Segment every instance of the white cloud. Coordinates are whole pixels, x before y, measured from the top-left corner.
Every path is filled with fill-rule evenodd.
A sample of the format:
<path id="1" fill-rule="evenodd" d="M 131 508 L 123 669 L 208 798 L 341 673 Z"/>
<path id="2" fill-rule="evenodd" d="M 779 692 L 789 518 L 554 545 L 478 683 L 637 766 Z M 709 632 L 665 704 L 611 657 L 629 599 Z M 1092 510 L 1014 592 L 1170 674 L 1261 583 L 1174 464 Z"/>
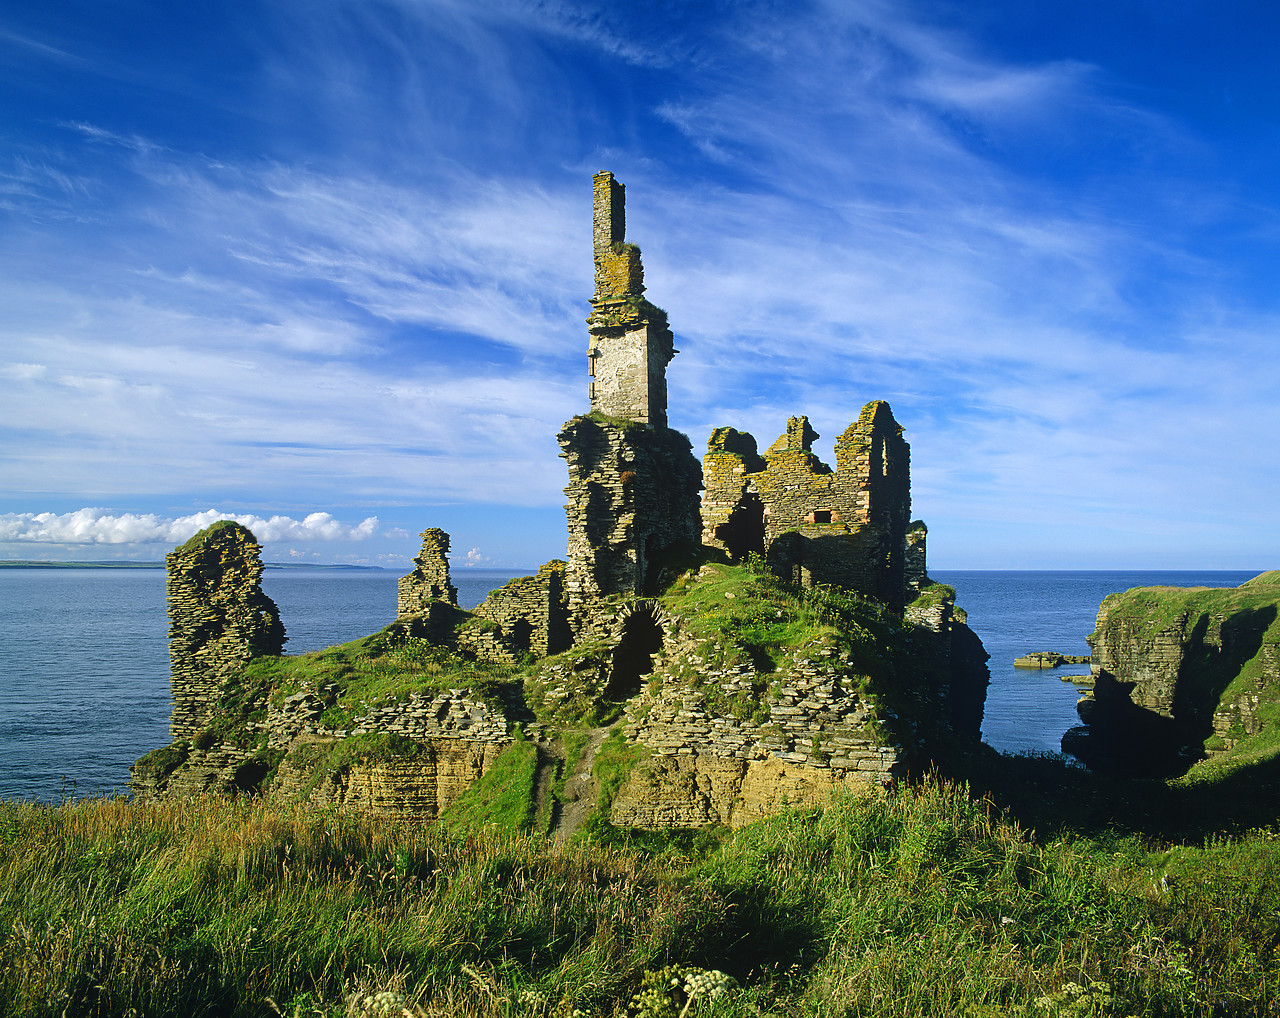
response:
<path id="1" fill-rule="evenodd" d="M 152 514 L 114 513 L 100 508 L 86 508 L 68 513 L 0 513 L 0 542 L 73 545 L 180 544 L 218 520 L 233 520 L 248 528 L 261 543 L 296 541 L 359 541 L 373 537 L 378 531 L 378 517 L 369 517 L 356 524 L 344 524 L 325 512 L 310 513 L 300 520 L 281 515 L 265 518 L 250 514 L 234 514 L 211 509 L 178 518 L 166 518 Z"/>

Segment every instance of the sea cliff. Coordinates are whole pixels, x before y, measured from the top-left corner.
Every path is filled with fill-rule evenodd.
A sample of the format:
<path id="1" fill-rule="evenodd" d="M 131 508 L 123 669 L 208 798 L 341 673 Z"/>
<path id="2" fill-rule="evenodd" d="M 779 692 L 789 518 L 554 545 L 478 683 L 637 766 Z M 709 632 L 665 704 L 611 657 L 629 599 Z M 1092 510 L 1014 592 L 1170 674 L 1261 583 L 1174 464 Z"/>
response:
<path id="1" fill-rule="evenodd" d="M 1242 754 L 1274 739 L 1280 713 L 1280 570 L 1261 574 L 1237 588 L 1137 588 L 1107 597 L 1101 604 L 1094 633 L 1087 639 L 1093 651 L 1094 690 L 1080 701 L 1079 714 L 1086 725 L 1064 736 L 1064 748 L 1094 766 L 1161 775 L 1182 773 L 1197 760 L 1211 754 Z"/>

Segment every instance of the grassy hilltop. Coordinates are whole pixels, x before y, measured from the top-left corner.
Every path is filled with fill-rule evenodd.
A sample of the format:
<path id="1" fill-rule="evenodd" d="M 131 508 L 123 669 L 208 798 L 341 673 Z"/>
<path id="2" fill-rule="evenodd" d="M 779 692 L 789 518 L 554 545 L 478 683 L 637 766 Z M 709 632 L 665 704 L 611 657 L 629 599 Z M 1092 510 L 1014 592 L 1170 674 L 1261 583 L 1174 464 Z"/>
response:
<path id="1" fill-rule="evenodd" d="M 983 748 L 947 747 L 944 770 L 865 796 L 837 796 L 826 808 L 792 809 L 743 827 L 651 832 L 613 828 L 603 807 L 636 759 L 635 746 L 610 737 L 597 753 L 597 814 L 569 841 L 549 842 L 536 743 L 519 738 L 439 824 L 418 823 L 248 795 L 148 804 L 103 799 L 54 807 L 0 802 L 0 1012 L 7 1015 L 582 1016 L 1090 1015 L 1272 1015 L 1280 1013 L 1280 805 L 1275 749 L 1241 752 L 1172 781 L 1107 779 L 1050 758 L 1007 758 Z M 414 690 L 460 686 L 500 701 L 525 682 L 538 727 L 562 742 L 567 769 L 585 731 L 613 723 L 620 711 L 602 695 L 550 702 L 538 698 L 535 662 L 481 667 L 393 630 L 316 654 L 260 659 L 230 691 L 211 738 L 253 741 L 263 704 L 299 688 L 331 688 L 330 722 Z M 695 636 L 711 651 L 778 658 L 821 636 L 864 665 L 868 692 L 910 706 L 914 678 L 931 667 L 927 646 L 905 639 L 893 617 L 868 600 L 795 591 L 745 567 L 720 567 L 667 593 L 669 610 L 698 609 Z M 414 746 L 385 733 L 358 737 L 292 764 L 328 774 L 354 752 L 396 759 Z M 264 768 L 281 765 L 280 755 L 262 746 Z M 728 711 L 756 709 L 747 694 Z"/>

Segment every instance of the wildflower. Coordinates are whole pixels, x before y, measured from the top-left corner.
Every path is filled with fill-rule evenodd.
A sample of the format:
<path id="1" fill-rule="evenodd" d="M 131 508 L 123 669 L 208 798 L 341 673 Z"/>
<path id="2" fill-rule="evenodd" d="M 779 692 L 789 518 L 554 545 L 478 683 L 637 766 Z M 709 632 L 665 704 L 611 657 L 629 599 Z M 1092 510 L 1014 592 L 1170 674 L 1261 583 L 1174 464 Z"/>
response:
<path id="1" fill-rule="evenodd" d="M 365 996 L 361 1002 L 362 1012 L 371 1015 L 388 1015 L 403 1011 L 407 998 L 402 994 L 387 989 L 374 994 Z"/>

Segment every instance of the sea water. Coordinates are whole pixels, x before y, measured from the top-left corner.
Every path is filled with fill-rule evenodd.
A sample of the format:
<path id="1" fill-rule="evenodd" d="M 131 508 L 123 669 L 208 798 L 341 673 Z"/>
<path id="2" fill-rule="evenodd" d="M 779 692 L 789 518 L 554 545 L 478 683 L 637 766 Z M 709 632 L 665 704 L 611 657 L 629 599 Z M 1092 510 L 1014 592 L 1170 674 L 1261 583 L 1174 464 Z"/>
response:
<path id="1" fill-rule="evenodd" d="M 0 797 L 58 801 L 61 797 L 125 793 L 129 765 L 143 753 L 168 743 L 169 695 L 164 571 L 160 569 L 4 569 L 0 569 Z M 934 578 L 957 588 L 957 600 L 990 654 L 991 680 L 983 726 L 983 740 L 1003 752 L 1058 751 L 1062 734 L 1076 723 L 1077 687 L 1058 678 L 1061 672 L 1087 672 L 1086 666 L 1046 671 L 1014 670 L 1012 658 L 1036 649 L 1084 655 L 1099 603 L 1108 593 L 1144 585 L 1236 586 L 1254 572 L 936 572 Z M 288 636 L 287 653 L 315 650 L 377 631 L 394 618 L 398 575 L 391 571 L 266 569 L 263 588 L 278 603 Z M 484 570 L 454 570 L 460 605 L 474 608 L 492 588 L 521 573 Z"/>
<path id="2" fill-rule="evenodd" d="M 932 579 L 955 587 L 957 604 L 967 612 L 969 625 L 981 639 L 989 656 L 990 679 L 982 729 L 983 741 L 1000 751 L 1014 753 L 1037 752 L 1058 753 L 1064 731 L 1081 723 L 1075 708 L 1084 690 L 1062 677 L 1089 674 L 1089 665 L 1064 665 L 1046 670 L 1014 668 L 1013 659 L 1033 651 L 1053 651 L 1068 655 L 1090 655 L 1086 639 L 1093 631 L 1099 605 L 1107 595 L 1140 586 L 1238 586 L 1258 573 L 1254 571 L 929 571 Z"/>

